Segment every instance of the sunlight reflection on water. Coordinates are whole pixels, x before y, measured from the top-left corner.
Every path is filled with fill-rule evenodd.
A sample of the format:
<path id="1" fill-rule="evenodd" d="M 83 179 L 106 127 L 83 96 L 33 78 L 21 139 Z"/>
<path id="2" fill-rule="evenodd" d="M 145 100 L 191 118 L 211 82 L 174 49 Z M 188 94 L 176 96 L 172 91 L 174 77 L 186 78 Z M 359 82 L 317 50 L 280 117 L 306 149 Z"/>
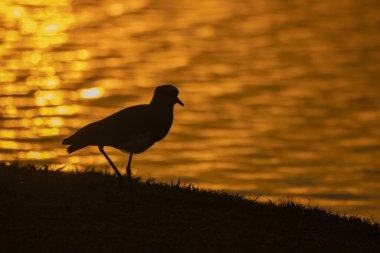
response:
<path id="1" fill-rule="evenodd" d="M 130 1 L 104 0 L 100 1 L 40 0 L 4 1 L 0 2 L 0 57 L 0 159 L 50 160 L 58 167 L 67 164 L 67 169 L 73 169 L 77 166 L 98 165 L 102 169 L 106 163 L 95 148 L 88 148 L 68 156 L 61 143 L 62 139 L 84 125 L 104 117 L 124 107 L 149 102 L 153 89 L 157 84 L 172 83 L 180 89 L 180 96 L 187 107 L 176 108 L 174 125 L 167 138 L 142 155 L 137 156 L 133 164 L 134 174 L 166 180 L 179 178 L 203 187 L 218 189 L 228 189 L 266 198 L 283 199 L 288 197 L 356 214 L 373 215 L 380 220 L 380 160 L 380 87 L 377 83 L 380 77 L 380 21 L 378 0 L 367 0 L 362 3 L 347 1 L 322 1 L 309 5 L 303 1 L 267 1 L 263 2 L 206 0 L 195 4 L 190 1 L 175 2 L 138 0 Z M 126 166 L 126 156 L 119 151 L 108 149 L 119 166 Z"/>

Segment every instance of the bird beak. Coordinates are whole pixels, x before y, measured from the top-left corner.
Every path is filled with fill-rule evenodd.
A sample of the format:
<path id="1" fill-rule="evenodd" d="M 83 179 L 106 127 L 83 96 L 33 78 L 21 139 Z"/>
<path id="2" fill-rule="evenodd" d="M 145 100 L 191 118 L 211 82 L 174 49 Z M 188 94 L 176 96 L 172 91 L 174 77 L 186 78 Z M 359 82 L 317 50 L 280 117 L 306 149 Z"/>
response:
<path id="1" fill-rule="evenodd" d="M 184 106 L 184 104 L 177 96 L 174 101 L 176 103 L 181 104 L 179 105 Z"/>

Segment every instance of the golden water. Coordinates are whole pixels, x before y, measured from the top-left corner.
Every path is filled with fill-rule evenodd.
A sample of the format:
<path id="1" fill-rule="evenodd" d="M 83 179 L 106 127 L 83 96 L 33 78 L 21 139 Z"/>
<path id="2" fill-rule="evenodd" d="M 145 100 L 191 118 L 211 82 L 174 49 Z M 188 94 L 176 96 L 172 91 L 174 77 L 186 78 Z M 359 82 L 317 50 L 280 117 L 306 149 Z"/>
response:
<path id="1" fill-rule="evenodd" d="M 186 106 L 175 108 L 175 121 L 171 131 L 165 139 L 143 154 L 136 156 L 133 162 L 134 174 L 164 180 L 177 179 L 207 188 L 232 190 L 267 199 L 293 199 L 352 214 L 371 215 L 380 220 L 380 4 L 377 0 L 351 1 L 338 0 L 306 1 L 233 1 L 213 0 L 195 1 L 103 0 L 0 0 L 0 160 L 48 160 L 59 166 L 65 164 L 67 170 L 82 166 L 96 165 L 103 169 L 107 163 L 94 146 L 68 156 L 60 141 L 80 127 L 128 106 L 149 102 L 155 85 L 168 83 L 176 85 Z M 108 147 L 108 152 L 120 167 L 126 165 L 127 155 Z"/>

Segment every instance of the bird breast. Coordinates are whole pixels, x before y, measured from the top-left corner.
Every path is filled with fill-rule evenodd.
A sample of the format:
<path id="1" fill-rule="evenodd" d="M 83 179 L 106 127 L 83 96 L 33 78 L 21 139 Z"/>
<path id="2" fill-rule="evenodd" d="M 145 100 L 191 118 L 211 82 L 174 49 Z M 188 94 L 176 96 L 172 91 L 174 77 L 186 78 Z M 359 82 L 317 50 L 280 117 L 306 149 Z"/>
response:
<path id="1" fill-rule="evenodd" d="M 170 129 L 173 121 L 173 112 L 174 111 L 170 110 L 168 111 L 162 112 L 155 114 L 155 116 L 154 125 L 152 130 L 153 134 L 152 137 L 154 140 L 156 142 L 162 139 L 166 136 Z"/>

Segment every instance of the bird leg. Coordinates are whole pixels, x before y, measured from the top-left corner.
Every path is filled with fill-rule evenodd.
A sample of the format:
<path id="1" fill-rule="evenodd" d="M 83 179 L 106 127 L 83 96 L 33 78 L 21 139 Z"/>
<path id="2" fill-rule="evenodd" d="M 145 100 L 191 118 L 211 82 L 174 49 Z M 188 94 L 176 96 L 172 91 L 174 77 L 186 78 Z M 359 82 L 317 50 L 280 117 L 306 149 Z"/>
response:
<path id="1" fill-rule="evenodd" d="M 131 164 L 133 153 L 130 153 L 128 164 L 126 169 L 126 173 L 128 182 L 129 192 L 132 202 L 133 206 L 134 205 L 134 201 L 133 190 L 132 183 L 131 168 Z"/>
<path id="2" fill-rule="evenodd" d="M 119 179 L 123 178 L 122 177 L 121 173 L 118 170 L 114 164 L 105 152 L 103 146 L 98 146 L 99 150 L 104 156 L 107 160 L 118 176 Z"/>
<path id="3" fill-rule="evenodd" d="M 128 178 L 131 178 L 131 167 L 132 155 L 134 154 L 130 153 L 128 164 L 126 170 L 126 174 Z"/>

